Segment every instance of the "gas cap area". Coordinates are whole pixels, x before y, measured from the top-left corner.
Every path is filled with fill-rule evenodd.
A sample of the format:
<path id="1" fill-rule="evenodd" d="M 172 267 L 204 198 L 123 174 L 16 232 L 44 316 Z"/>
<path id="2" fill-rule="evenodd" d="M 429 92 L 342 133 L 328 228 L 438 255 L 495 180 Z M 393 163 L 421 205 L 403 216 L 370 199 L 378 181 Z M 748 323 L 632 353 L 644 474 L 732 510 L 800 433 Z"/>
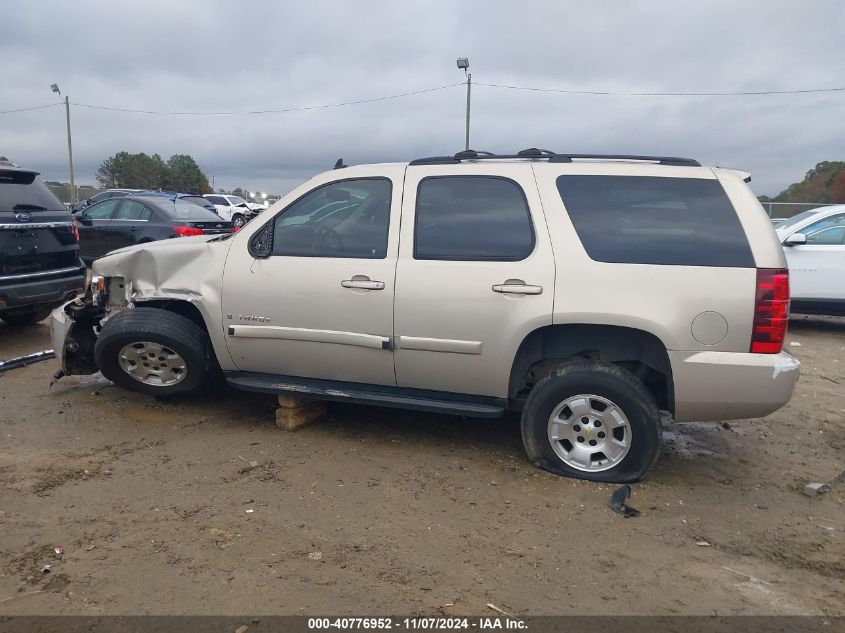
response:
<path id="1" fill-rule="evenodd" d="M 703 345 L 717 345 L 725 339 L 728 331 L 728 323 L 724 316 L 720 313 L 713 311 L 706 311 L 697 315 L 692 322 L 691 327 L 691 333 L 694 339 L 699 343 Z"/>

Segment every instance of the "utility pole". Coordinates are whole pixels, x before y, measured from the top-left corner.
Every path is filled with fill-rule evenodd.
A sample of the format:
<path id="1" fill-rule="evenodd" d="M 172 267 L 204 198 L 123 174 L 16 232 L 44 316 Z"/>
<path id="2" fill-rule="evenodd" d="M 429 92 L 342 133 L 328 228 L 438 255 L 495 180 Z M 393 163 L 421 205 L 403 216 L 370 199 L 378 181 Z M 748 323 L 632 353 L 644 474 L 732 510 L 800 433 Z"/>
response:
<path id="1" fill-rule="evenodd" d="M 71 189 L 71 204 L 76 203 L 78 198 L 75 185 L 72 148 L 71 129 L 70 121 L 69 100 L 67 94 L 65 97 L 67 135 L 69 162 L 70 181 Z"/>
<path id="2" fill-rule="evenodd" d="M 464 70 L 467 79 L 466 83 L 467 87 L 466 106 L 465 139 L 465 150 L 470 150 L 470 122 L 471 100 L 471 73 L 468 72 L 469 66 L 468 58 L 457 58 L 457 67 Z"/>
<path id="3" fill-rule="evenodd" d="M 75 185 L 73 163 L 71 131 L 69 104 L 69 99 L 66 95 L 64 99 L 66 110 L 66 122 L 69 164 L 69 170 L 71 191 L 70 198 L 71 205 L 77 201 L 77 194 Z M 61 97 L 61 92 L 57 84 L 51 84 L 51 91 L 60 95 Z"/>

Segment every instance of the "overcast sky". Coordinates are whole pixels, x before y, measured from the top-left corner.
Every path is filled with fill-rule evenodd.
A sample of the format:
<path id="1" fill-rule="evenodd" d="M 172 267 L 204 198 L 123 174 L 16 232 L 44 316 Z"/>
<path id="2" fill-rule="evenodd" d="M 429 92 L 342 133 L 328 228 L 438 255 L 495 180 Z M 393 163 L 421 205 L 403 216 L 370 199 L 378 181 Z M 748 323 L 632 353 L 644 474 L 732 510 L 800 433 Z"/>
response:
<path id="1" fill-rule="evenodd" d="M 74 103 L 144 110 L 214 112 L 293 108 L 372 98 L 463 82 L 454 58 L 469 56 L 473 81 L 533 87 L 624 92 L 710 92 L 845 87 L 845 12 L 841 0 L 799 2 L 730 0 L 698 2 L 428 0 L 253 2 L 249 1 L 111 0 L 38 1 L 17 3 L 0 20 L 0 111 L 56 102 L 48 86 L 56 81 Z M 757 194 L 775 194 L 822 160 L 845 159 L 845 92 L 792 95 L 709 97 L 588 96 L 472 87 L 472 147 L 507 153 L 531 146 L 574 152 L 610 152 L 691 156 L 707 163 L 750 170 Z M 349 163 L 402 160 L 463 150 L 465 87 L 459 86 L 424 94 L 367 104 L 299 112 L 229 116 L 186 116 L 114 112 L 71 106 L 76 182 L 92 183 L 99 162 L 118 151 L 193 155 L 218 187 L 284 192 L 343 157 Z M 45 179 L 68 181 L 64 108 L 0 115 L 0 155 L 41 171 Z"/>

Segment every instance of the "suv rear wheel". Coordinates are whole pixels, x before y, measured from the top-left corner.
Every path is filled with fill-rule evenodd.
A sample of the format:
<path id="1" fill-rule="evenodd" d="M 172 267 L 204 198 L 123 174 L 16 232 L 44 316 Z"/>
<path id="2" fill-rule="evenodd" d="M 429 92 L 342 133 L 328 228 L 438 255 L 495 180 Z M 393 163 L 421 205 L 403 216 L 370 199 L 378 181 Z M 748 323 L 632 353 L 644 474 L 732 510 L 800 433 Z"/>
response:
<path id="1" fill-rule="evenodd" d="M 193 391 L 200 387 L 207 377 L 208 361 L 208 338 L 204 330 L 188 318 L 168 311 L 156 308 L 135 308 L 119 312 L 106 321 L 97 340 L 94 350 L 96 364 L 106 378 L 126 389 L 156 396 L 165 396 Z"/>
<path id="2" fill-rule="evenodd" d="M 239 228 L 239 229 L 244 227 L 246 223 L 246 218 L 241 214 L 237 213 L 232 216 L 232 221 L 233 225 Z"/>
<path id="3" fill-rule="evenodd" d="M 12 326 L 20 326 L 37 323 L 47 318 L 52 311 L 50 307 L 30 307 L 14 310 L 0 311 L 0 320 L 1 320 Z"/>
<path id="4" fill-rule="evenodd" d="M 603 482 L 631 482 L 639 480 L 658 458 L 661 444 L 661 429 L 659 412 L 653 397 L 639 379 L 623 368 L 613 364 L 584 360 L 566 364 L 538 382 L 531 391 L 522 414 L 522 435 L 527 454 L 535 465 L 560 475 Z"/>

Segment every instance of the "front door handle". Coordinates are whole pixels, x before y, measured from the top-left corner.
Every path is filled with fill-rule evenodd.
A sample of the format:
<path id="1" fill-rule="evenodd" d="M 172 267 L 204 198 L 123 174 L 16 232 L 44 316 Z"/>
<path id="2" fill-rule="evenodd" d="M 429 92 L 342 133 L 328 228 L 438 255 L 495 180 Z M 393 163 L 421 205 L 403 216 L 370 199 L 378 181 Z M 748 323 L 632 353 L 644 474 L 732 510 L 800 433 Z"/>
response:
<path id="1" fill-rule="evenodd" d="M 494 292 L 506 294 L 531 295 L 537 295 L 542 294 L 543 290 L 542 286 L 530 285 L 521 280 L 510 279 L 503 284 L 492 285 L 492 289 Z"/>
<path id="2" fill-rule="evenodd" d="M 341 281 L 341 286 L 345 288 L 372 290 L 383 290 L 385 287 L 385 282 L 370 280 L 367 276 L 361 275 L 357 275 L 350 279 Z"/>

